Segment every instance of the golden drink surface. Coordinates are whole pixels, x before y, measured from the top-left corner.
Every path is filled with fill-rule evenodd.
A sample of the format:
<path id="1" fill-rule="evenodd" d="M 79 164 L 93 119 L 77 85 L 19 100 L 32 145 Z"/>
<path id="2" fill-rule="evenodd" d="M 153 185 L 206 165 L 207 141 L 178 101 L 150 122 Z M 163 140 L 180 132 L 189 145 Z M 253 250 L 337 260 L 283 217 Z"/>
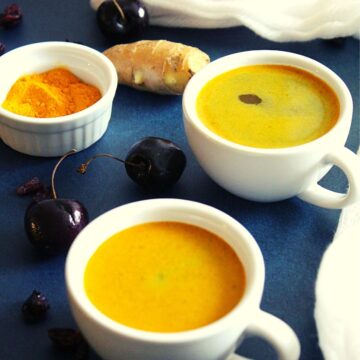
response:
<path id="1" fill-rule="evenodd" d="M 339 101 L 334 91 L 324 81 L 308 72 L 291 66 L 281 65 L 253 65 L 240 67 L 221 74 L 209 81 L 201 90 L 196 101 L 196 110 L 200 119 L 208 129 L 223 138 L 235 143 L 247 146 L 261 148 L 280 148 L 296 146 L 315 140 L 328 132 L 335 124 L 339 116 L 340 108 Z"/>
<path id="2" fill-rule="evenodd" d="M 138 329 L 156 332 L 176 332 L 195 329 L 214 322 L 232 310 L 239 302 L 243 295 L 245 287 L 245 272 L 242 264 L 235 252 L 225 241 L 216 235 L 199 227 L 177 222 L 151 222 L 131 227 L 116 234 L 107 240 L 97 249 L 88 262 L 84 277 L 85 290 L 90 301 L 103 313 L 110 318 L 124 325 Z"/>

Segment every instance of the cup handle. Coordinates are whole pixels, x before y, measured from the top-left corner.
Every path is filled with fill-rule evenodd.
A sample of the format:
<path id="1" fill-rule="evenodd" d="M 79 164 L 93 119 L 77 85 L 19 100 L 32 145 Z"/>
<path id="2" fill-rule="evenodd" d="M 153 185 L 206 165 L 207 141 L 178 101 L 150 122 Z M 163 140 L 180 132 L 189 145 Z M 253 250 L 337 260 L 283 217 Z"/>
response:
<path id="1" fill-rule="evenodd" d="M 279 360 L 298 360 L 300 356 L 300 343 L 295 333 L 285 322 L 274 316 L 261 310 L 260 309 L 252 322 L 246 330 L 246 334 L 258 336 L 268 341 L 274 347 L 277 352 Z M 226 360 L 250 360 L 239 355 L 233 354 Z"/>
<path id="2" fill-rule="evenodd" d="M 327 154 L 324 160 L 327 163 L 332 164 L 340 168 L 345 174 L 348 180 L 349 188 L 347 193 L 340 193 L 329 190 L 317 184 L 315 184 L 303 192 L 298 195 L 299 198 L 310 203 L 321 207 L 333 209 L 340 209 L 345 207 L 360 200 L 360 158 L 354 153 L 345 147 L 336 150 Z"/>

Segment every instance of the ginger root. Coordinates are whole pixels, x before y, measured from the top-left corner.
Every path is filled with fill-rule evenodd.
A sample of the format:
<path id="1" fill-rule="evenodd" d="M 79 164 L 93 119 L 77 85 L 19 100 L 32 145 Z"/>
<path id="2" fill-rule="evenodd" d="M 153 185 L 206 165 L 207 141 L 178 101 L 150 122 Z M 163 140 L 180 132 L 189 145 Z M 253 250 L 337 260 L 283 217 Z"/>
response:
<path id="1" fill-rule="evenodd" d="M 111 47 L 103 52 L 112 62 L 117 70 L 119 83 L 133 87 L 137 89 L 163 94 L 181 95 L 183 92 L 187 83 L 194 74 L 211 61 L 208 55 L 197 48 L 164 40 L 145 40 L 132 43 L 119 45 Z"/>

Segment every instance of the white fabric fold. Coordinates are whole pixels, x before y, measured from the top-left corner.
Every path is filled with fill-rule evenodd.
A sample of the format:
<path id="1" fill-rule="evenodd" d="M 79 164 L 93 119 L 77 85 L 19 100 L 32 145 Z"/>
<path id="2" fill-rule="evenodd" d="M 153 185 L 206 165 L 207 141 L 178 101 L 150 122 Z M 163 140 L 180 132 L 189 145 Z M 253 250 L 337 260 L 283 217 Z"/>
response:
<path id="1" fill-rule="evenodd" d="M 327 249 L 322 259 L 317 278 L 316 287 L 315 319 L 317 326 L 320 346 L 326 360 L 360 360 L 360 354 L 360 202 L 342 210 L 337 231 L 332 242 Z"/>
<path id="2" fill-rule="evenodd" d="M 360 0 L 252 0 L 183 0 L 179 1 L 169 0 L 143 0 L 150 16 L 150 24 L 171 27 L 209 28 L 224 28 L 242 25 L 249 28 L 259 35 L 267 39 L 280 42 L 291 41 L 305 41 L 320 38 L 326 39 L 339 37 L 352 36 L 360 37 Z M 91 8 L 96 9 L 105 0 L 90 0 Z"/>
<path id="3" fill-rule="evenodd" d="M 143 0 L 150 14 L 150 20 L 152 24 L 157 25 L 177 27 L 219 28 L 243 25 L 251 29 L 259 35 L 265 38 L 276 41 L 304 41 L 319 38 L 331 38 L 347 36 L 360 36 L 360 0 L 354 0 L 240 0 L 184 0 L 180 1 L 166 0 Z"/>

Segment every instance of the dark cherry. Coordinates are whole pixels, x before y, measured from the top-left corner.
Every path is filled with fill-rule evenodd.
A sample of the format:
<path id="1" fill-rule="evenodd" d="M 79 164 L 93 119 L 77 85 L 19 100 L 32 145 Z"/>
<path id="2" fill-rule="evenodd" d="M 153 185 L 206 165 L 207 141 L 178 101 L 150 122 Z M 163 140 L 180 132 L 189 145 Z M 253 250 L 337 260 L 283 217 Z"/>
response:
<path id="1" fill-rule="evenodd" d="M 137 37 L 147 28 L 149 21 L 148 13 L 142 2 L 138 0 L 106 0 L 97 8 L 97 22 L 102 32 L 108 37 L 119 42 L 124 42 L 135 39 Z"/>
<path id="2" fill-rule="evenodd" d="M 182 174 L 186 164 L 186 158 L 182 150 L 174 143 L 166 139 L 155 137 L 147 137 L 139 141 L 132 146 L 125 159 L 125 166 L 127 173 L 131 179 L 148 190 L 155 191 L 162 190 L 176 183 Z"/>
<path id="3" fill-rule="evenodd" d="M 7 28 L 13 27 L 17 25 L 21 22 L 22 18 L 22 11 L 19 5 L 15 4 L 10 4 L 12 5 L 8 5 L 0 15 L 0 26 Z"/>
<path id="4" fill-rule="evenodd" d="M 51 187 L 52 195 L 52 199 L 46 199 L 31 203 L 26 211 L 24 221 L 25 229 L 30 242 L 42 253 L 50 255 L 59 253 L 69 248 L 69 247 L 77 235 L 89 222 L 87 209 L 78 201 L 71 199 L 58 199 L 55 191 L 54 178 L 58 167 L 63 160 L 69 155 L 75 152 L 74 149 L 63 156 L 54 167 L 52 174 L 52 182 Z"/>
<path id="5" fill-rule="evenodd" d="M 26 211 L 25 220 L 25 228 L 28 236 L 32 244 L 39 250 L 47 254 L 54 254 L 60 252 L 66 248 L 67 250 L 77 235 L 88 223 L 88 215 L 86 209 L 80 202 L 71 199 L 47 199 L 36 203 L 32 203 Z"/>
<path id="6" fill-rule="evenodd" d="M 153 192 L 162 191 L 176 183 L 181 176 L 186 166 L 186 157 L 182 150 L 175 144 L 169 140 L 157 137 L 146 137 L 133 144 L 124 160 L 116 157 L 111 154 L 97 154 L 79 167 L 78 171 L 84 175 L 89 165 L 95 158 L 102 157 L 108 157 L 124 163 L 128 176 L 135 182 L 147 190 Z"/>
<path id="7" fill-rule="evenodd" d="M 35 323 L 43 320 L 46 318 L 47 312 L 50 307 L 49 303 L 46 297 L 40 292 L 34 289 L 32 293 L 22 306 L 22 314 L 25 322 L 30 323 Z"/>

